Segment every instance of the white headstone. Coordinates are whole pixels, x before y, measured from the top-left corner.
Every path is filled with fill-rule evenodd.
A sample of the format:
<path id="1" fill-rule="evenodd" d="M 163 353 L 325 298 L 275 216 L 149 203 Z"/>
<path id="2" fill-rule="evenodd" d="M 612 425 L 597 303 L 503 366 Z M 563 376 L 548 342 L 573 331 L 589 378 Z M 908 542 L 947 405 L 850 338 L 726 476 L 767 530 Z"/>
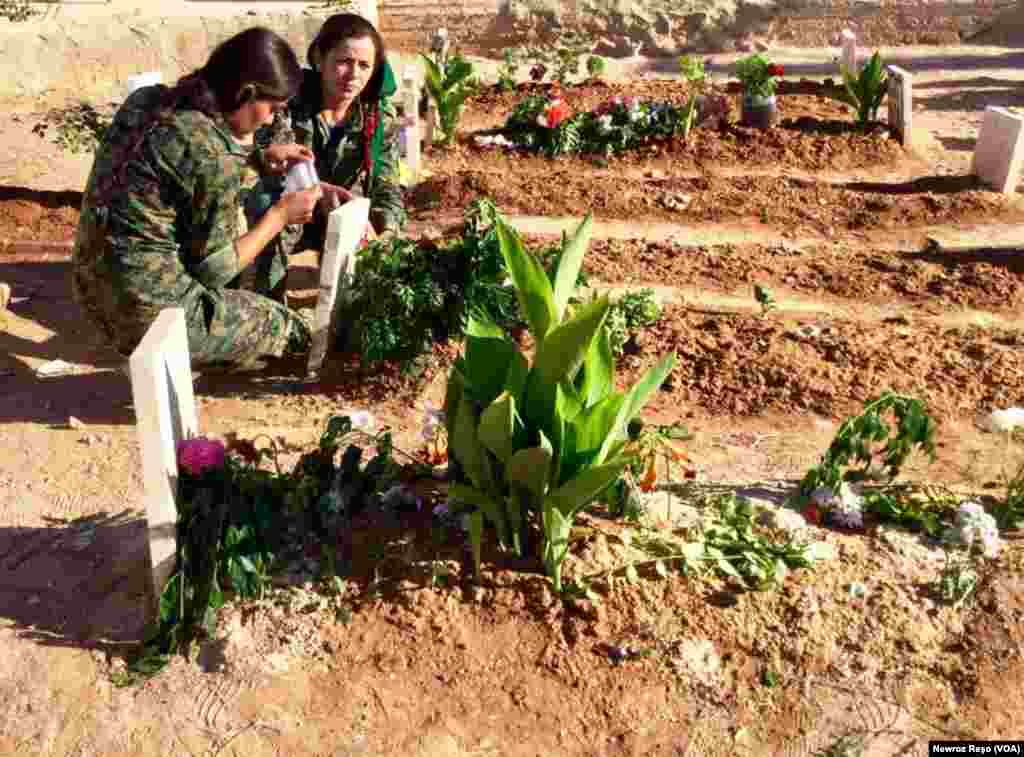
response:
<path id="1" fill-rule="evenodd" d="M 324 252 L 321 264 L 319 293 L 315 312 L 312 345 L 307 367 L 308 374 L 315 375 L 321 369 L 328 348 L 333 341 L 336 333 L 336 320 L 340 304 L 346 301 L 355 271 L 357 251 L 365 233 L 369 217 L 370 201 L 366 198 L 354 198 L 331 212 L 328 218 Z"/>
<path id="2" fill-rule="evenodd" d="M 841 41 L 840 70 L 847 70 L 854 76 L 858 75 L 857 59 L 856 38 L 853 32 L 848 29 L 844 29 L 841 33 Z"/>
<path id="3" fill-rule="evenodd" d="M 126 96 L 130 95 L 136 90 L 142 87 L 149 86 L 162 83 L 162 74 L 158 71 L 151 71 L 132 76 L 127 79 L 126 88 Z"/>
<path id="4" fill-rule="evenodd" d="M 903 69 L 891 65 L 887 66 L 888 80 L 887 100 L 888 104 L 888 121 L 891 129 L 897 133 L 903 147 L 911 147 L 912 137 L 913 94 L 912 83 L 912 75 Z"/>
<path id="5" fill-rule="evenodd" d="M 409 171 L 411 184 L 417 183 L 419 178 L 421 161 L 421 142 L 422 136 L 419 115 L 419 109 L 420 87 L 414 70 L 408 67 L 403 75 L 402 85 L 404 117 L 401 136 L 401 140 L 405 147 L 405 161 Z"/>
<path id="6" fill-rule="evenodd" d="M 196 434 L 198 426 L 193 390 L 191 366 L 184 309 L 170 308 L 161 312 L 131 356 L 129 362 L 133 401 L 142 459 L 144 495 L 152 585 L 152 612 L 156 610 L 159 595 L 175 569 L 177 508 L 177 446 L 180 441 Z"/>
<path id="7" fill-rule="evenodd" d="M 1021 170 L 1024 159 L 1024 118 L 1002 107 L 989 106 L 985 110 L 984 117 L 975 148 L 972 164 L 972 172 L 984 183 L 1005 194 L 1011 194 L 1015 192 L 1020 179 Z"/>

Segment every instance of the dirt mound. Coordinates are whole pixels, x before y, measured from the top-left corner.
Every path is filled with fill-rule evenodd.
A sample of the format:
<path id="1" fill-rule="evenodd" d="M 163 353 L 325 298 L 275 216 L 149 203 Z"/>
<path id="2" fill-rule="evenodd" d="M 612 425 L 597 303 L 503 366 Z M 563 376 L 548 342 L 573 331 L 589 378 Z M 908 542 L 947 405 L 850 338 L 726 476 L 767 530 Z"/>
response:
<path id="1" fill-rule="evenodd" d="M 1024 3 L 1006 11 L 995 18 L 991 24 L 987 25 L 980 31 L 966 40 L 972 44 L 992 46 L 1011 47 L 1015 48 L 1024 47 Z"/>

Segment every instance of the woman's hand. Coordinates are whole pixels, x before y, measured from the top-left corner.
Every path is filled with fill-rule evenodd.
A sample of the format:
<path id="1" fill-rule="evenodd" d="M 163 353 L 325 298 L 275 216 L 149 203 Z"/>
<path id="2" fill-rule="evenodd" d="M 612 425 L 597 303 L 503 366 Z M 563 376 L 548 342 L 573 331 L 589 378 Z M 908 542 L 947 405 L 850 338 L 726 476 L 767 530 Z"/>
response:
<path id="1" fill-rule="evenodd" d="M 284 216 L 286 224 L 305 224 L 312 220 L 314 209 L 323 195 L 319 184 L 308 189 L 283 195 L 277 204 Z"/>
<path id="2" fill-rule="evenodd" d="M 327 214 L 341 205 L 353 199 L 352 193 L 340 186 L 321 181 L 320 184 L 323 190 L 323 196 L 320 202 L 322 211 Z"/>
<path id="3" fill-rule="evenodd" d="M 263 153 L 264 164 L 271 173 L 278 174 L 284 173 L 295 163 L 305 162 L 314 160 L 314 155 L 311 149 L 298 144 L 275 144 L 265 147 Z"/>

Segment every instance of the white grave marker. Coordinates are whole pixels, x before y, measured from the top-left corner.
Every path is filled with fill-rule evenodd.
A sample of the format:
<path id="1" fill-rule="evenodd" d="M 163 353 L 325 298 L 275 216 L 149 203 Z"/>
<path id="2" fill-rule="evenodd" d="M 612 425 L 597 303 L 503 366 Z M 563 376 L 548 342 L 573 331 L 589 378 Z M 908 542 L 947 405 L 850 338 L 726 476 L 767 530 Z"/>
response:
<path id="1" fill-rule="evenodd" d="M 142 456 L 144 495 L 148 534 L 148 549 L 153 586 L 151 611 L 155 611 L 159 595 L 175 569 L 177 512 L 176 501 L 178 468 L 177 463 L 177 446 L 180 441 L 196 434 L 198 427 L 184 309 L 170 308 L 161 312 L 131 356 L 129 362 L 133 401 Z"/>
<path id="2" fill-rule="evenodd" d="M 858 76 L 857 59 L 856 38 L 853 32 L 848 29 L 844 29 L 841 33 L 841 38 L 840 71 L 847 70 L 854 76 Z"/>
<path id="3" fill-rule="evenodd" d="M 891 130 L 898 133 L 901 144 L 905 147 L 910 147 L 912 140 L 912 124 L 913 102 L 912 75 L 903 69 L 892 65 L 887 66 L 888 80 L 887 100 L 888 104 L 888 120 Z"/>
<path id="4" fill-rule="evenodd" d="M 422 136 L 419 115 L 419 107 L 420 89 L 415 70 L 411 67 L 407 67 L 404 72 L 402 84 L 404 119 L 404 124 L 402 128 L 402 140 L 405 146 L 405 159 L 410 175 L 410 184 L 416 184 L 419 179 L 421 163 L 421 142 Z"/>
<path id="5" fill-rule="evenodd" d="M 162 74 L 158 71 L 151 71 L 129 77 L 126 84 L 126 96 L 130 95 L 136 90 L 142 87 L 149 86 L 162 83 Z"/>
<path id="6" fill-rule="evenodd" d="M 972 164 L 972 172 L 984 183 L 1004 194 L 1014 193 L 1019 182 L 1024 154 L 1024 118 L 1002 107 L 988 106 L 985 110 L 984 117 L 975 148 Z"/>
<path id="7" fill-rule="evenodd" d="M 340 304 L 345 301 L 355 272 L 356 254 L 365 232 L 368 221 L 370 202 L 368 198 L 354 198 L 331 212 L 328 219 L 324 251 L 320 271 L 320 283 L 314 323 L 312 343 L 307 369 L 310 375 L 316 375 L 322 366 L 327 350 L 334 340 L 336 332 L 336 320 Z"/>

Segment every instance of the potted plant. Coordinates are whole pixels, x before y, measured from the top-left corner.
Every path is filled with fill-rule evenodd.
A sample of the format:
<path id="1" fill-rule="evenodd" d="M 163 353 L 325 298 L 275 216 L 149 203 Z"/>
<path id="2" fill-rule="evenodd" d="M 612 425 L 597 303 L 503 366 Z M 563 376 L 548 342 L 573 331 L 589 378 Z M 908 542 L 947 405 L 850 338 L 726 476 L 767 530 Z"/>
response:
<path id="1" fill-rule="evenodd" d="M 783 75 L 784 71 L 782 65 L 769 63 L 761 54 L 753 54 L 737 62 L 737 77 L 743 85 L 741 118 L 744 125 L 759 128 L 770 128 L 777 118 L 777 110 L 775 92 L 777 83 L 775 78 Z"/>

